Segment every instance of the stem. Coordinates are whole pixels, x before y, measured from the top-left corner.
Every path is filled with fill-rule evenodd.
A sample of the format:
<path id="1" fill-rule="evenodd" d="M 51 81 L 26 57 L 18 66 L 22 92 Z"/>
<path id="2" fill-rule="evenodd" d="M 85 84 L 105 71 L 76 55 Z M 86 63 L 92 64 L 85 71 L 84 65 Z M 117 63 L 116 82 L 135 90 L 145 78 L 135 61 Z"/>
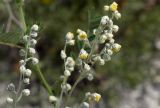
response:
<path id="1" fill-rule="evenodd" d="M 59 102 L 56 103 L 56 108 L 60 108 L 60 106 L 63 96 L 64 90 L 62 88 L 60 95 Z M 63 79 L 63 83 L 61 84 L 65 84 L 67 82 L 68 78 L 69 77 L 67 77 Z M 65 52 L 66 52 L 67 44 L 65 42 L 64 51 Z M 66 71 L 66 64 L 65 66 L 66 59 L 65 57 L 64 62 L 64 68 Z"/>
<path id="2" fill-rule="evenodd" d="M 42 71 L 40 69 L 39 65 L 36 65 L 37 72 L 39 77 L 42 82 L 42 83 L 46 89 L 49 94 L 52 95 L 52 93 L 53 95 L 52 90 L 50 86 L 43 75 Z"/>
<path id="3" fill-rule="evenodd" d="M 83 78 L 83 73 L 85 72 L 82 72 L 77 79 L 71 89 L 71 92 L 70 90 L 68 97 L 67 95 L 66 104 L 67 104 L 69 100 L 70 99 L 73 92 L 78 84 Z"/>

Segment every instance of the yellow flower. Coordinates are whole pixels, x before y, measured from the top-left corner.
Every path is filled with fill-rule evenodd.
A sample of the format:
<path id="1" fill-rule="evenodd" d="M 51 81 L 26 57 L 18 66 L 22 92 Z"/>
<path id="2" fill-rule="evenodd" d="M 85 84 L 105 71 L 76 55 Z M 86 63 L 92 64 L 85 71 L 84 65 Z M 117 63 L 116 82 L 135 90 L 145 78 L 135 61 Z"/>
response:
<path id="1" fill-rule="evenodd" d="M 85 40 L 87 38 L 87 34 L 85 33 L 81 33 L 79 36 L 80 41 L 81 40 Z"/>
<path id="2" fill-rule="evenodd" d="M 94 100 L 97 102 L 99 102 L 100 98 L 101 100 L 101 95 L 97 93 L 92 94 L 94 95 Z"/>
<path id="3" fill-rule="evenodd" d="M 116 43 L 112 46 L 114 47 L 111 49 L 115 52 L 119 52 L 121 48 L 121 45 L 120 45 Z"/>
<path id="4" fill-rule="evenodd" d="M 88 53 L 83 49 L 80 51 L 79 58 L 84 60 L 88 58 Z"/>
<path id="5" fill-rule="evenodd" d="M 77 31 L 78 35 L 78 39 L 81 40 L 86 40 L 88 36 L 87 36 L 86 32 L 79 29 Z"/>
<path id="6" fill-rule="evenodd" d="M 112 11 L 116 11 L 118 8 L 118 4 L 115 2 L 113 2 L 110 6 L 110 10 Z"/>
<path id="7" fill-rule="evenodd" d="M 80 54 L 79 58 L 82 59 L 87 59 L 88 55 L 89 54 Z"/>

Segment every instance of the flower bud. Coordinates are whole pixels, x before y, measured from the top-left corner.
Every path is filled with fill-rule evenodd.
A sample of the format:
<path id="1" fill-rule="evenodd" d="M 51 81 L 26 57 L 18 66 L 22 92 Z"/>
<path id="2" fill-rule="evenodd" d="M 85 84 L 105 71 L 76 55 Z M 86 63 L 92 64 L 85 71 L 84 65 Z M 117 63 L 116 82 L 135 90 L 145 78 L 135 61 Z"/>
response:
<path id="1" fill-rule="evenodd" d="M 62 59 L 65 59 L 67 57 L 65 51 L 63 50 L 61 50 L 61 54 L 60 54 Z"/>
<path id="2" fill-rule="evenodd" d="M 30 45 L 33 46 L 35 46 L 37 44 L 37 40 L 33 39 L 30 40 Z"/>
<path id="3" fill-rule="evenodd" d="M 20 65 L 25 65 L 25 61 L 23 60 L 21 60 L 19 61 Z"/>
<path id="4" fill-rule="evenodd" d="M 109 11 L 109 6 L 107 5 L 104 6 L 104 11 Z"/>
<path id="5" fill-rule="evenodd" d="M 33 72 L 29 69 L 26 69 L 24 75 L 28 77 L 30 77 L 32 73 Z"/>
<path id="6" fill-rule="evenodd" d="M 65 70 L 64 73 L 65 76 L 69 77 L 71 74 L 69 70 Z"/>
<path id="7" fill-rule="evenodd" d="M 89 104 L 86 102 L 84 102 L 82 103 L 80 108 L 89 108 Z"/>
<path id="8" fill-rule="evenodd" d="M 24 55 L 25 57 L 25 51 L 26 50 L 22 49 L 19 51 L 19 55 L 23 57 Z"/>
<path id="9" fill-rule="evenodd" d="M 23 83 L 26 84 L 30 84 L 30 79 L 28 78 L 24 78 Z"/>
<path id="10" fill-rule="evenodd" d="M 121 48 L 121 45 L 120 45 L 116 43 L 114 44 L 113 44 L 112 48 L 113 46 L 112 50 L 115 52 L 119 52 Z"/>
<path id="11" fill-rule="evenodd" d="M 106 62 L 102 59 L 100 59 L 99 63 L 100 65 L 104 65 L 105 63 Z"/>
<path id="12" fill-rule="evenodd" d="M 93 93 L 94 100 L 97 102 L 99 102 L 99 101 L 101 97 L 101 95 L 97 93 Z"/>
<path id="13" fill-rule="evenodd" d="M 85 62 L 84 67 L 84 68 L 86 71 L 90 71 L 91 69 L 91 67 L 87 64 Z"/>
<path id="14" fill-rule="evenodd" d="M 10 83 L 7 88 L 7 90 L 11 92 L 15 91 L 15 85 L 12 83 Z"/>
<path id="15" fill-rule="evenodd" d="M 106 39 L 107 39 L 106 35 L 102 35 L 99 40 L 99 41 L 101 44 L 105 43 Z"/>
<path id="16" fill-rule="evenodd" d="M 31 30 L 36 31 L 38 31 L 39 27 L 37 24 L 34 24 L 31 28 Z"/>
<path id="17" fill-rule="evenodd" d="M 70 40 L 66 43 L 72 46 L 75 45 L 75 40 Z"/>
<path id="18" fill-rule="evenodd" d="M 36 38 L 38 36 L 37 32 L 31 32 L 30 36 L 34 38 Z"/>
<path id="19" fill-rule="evenodd" d="M 66 34 L 66 39 L 68 40 L 72 40 L 74 37 L 73 33 L 69 32 Z"/>
<path id="20" fill-rule="evenodd" d="M 25 66 L 23 65 L 21 65 L 19 69 L 20 71 L 20 73 L 24 74 L 26 70 Z"/>
<path id="21" fill-rule="evenodd" d="M 73 58 L 71 57 L 67 57 L 66 63 L 65 64 L 70 67 L 74 67 L 75 66 L 75 62 Z"/>
<path id="22" fill-rule="evenodd" d="M 71 71 L 70 72 L 74 71 L 74 67 L 67 67 L 67 70 Z"/>
<path id="23" fill-rule="evenodd" d="M 112 55 L 113 53 L 113 51 L 109 49 L 107 51 L 108 55 Z"/>
<path id="24" fill-rule="evenodd" d="M 31 54 L 35 54 L 36 52 L 34 48 L 29 48 L 29 53 Z"/>
<path id="25" fill-rule="evenodd" d="M 93 78 L 93 74 L 88 74 L 87 79 L 90 81 L 92 81 L 94 77 Z"/>
<path id="26" fill-rule="evenodd" d="M 109 20 L 109 17 L 107 16 L 103 16 L 101 19 L 101 23 L 102 25 L 106 25 Z"/>
<path id="27" fill-rule="evenodd" d="M 88 98 L 91 94 L 92 93 L 89 92 L 85 93 L 85 98 Z"/>
<path id="28" fill-rule="evenodd" d="M 9 97 L 6 99 L 6 101 L 7 103 L 12 104 L 13 103 L 13 99 Z"/>
<path id="29" fill-rule="evenodd" d="M 23 95 L 25 96 L 29 96 L 30 94 L 30 90 L 28 89 L 24 89 L 22 92 Z"/>
<path id="30" fill-rule="evenodd" d="M 39 60 L 36 58 L 32 58 L 32 64 L 38 64 Z"/>
<path id="31" fill-rule="evenodd" d="M 113 38 L 113 34 L 111 33 L 106 33 L 106 34 L 108 38 L 109 39 Z"/>
<path id="32" fill-rule="evenodd" d="M 119 29 L 120 28 L 116 25 L 112 25 L 114 26 L 112 28 L 114 32 L 117 32 Z"/>
<path id="33" fill-rule="evenodd" d="M 116 12 L 115 10 L 114 15 L 117 20 L 120 18 L 121 18 L 121 14 L 117 11 Z"/>
<path id="34" fill-rule="evenodd" d="M 112 44 L 114 44 L 115 40 L 112 38 L 108 41 Z"/>
<path id="35" fill-rule="evenodd" d="M 23 37 L 23 41 L 26 42 L 28 41 L 29 37 L 30 36 L 26 35 L 24 36 Z"/>
<path id="36" fill-rule="evenodd" d="M 49 101 L 50 103 L 55 102 L 57 102 L 58 98 L 57 100 L 57 97 L 53 96 L 49 96 Z"/>
<path id="37" fill-rule="evenodd" d="M 71 90 L 71 85 L 70 84 L 66 84 L 66 89 L 67 91 Z"/>

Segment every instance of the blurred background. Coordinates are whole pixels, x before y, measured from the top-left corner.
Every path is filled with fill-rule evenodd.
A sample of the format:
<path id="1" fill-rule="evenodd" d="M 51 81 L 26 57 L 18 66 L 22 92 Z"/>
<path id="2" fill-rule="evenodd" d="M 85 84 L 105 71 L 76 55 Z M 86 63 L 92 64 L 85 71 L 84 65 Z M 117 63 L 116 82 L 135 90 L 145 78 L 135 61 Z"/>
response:
<path id="1" fill-rule="evenodd" d="M 76 90 L 73 94 L 77 102 L 83 99 L 85 92 L 91 91 L 92 92 L 97 92 L 102 94 L 102 100 L 96 105 L 94 105 L 90 108 L 160 108 L 160 53 L 160 0 L 115 0 L 119 5 L 118 10 L 122 13 L 122 18 L 115 22 L 120 28 L 119 32 L 116 35 L 115 40 L 122 45 L 121 51 L 113 56 L 111 61 L 110 61 L 104 66 L 97 67 L 95 79 L 91 82 L 84 80 L 78 85 Z M 57 92 L 58 94 L 60 89 L 59 81 L 59 77 L 63 72 L 63 62 L 60 57 L 60 51 L 64 45 L 64 36 L 69 31 L 75 33 L 77 28 L 84 30 L 88 30 L 88 17 L 90 10 L 94 9 L 94 15 L 103 15 L 103 6 L 107 4 L 111 4 L 114 0 L 25 0 L 24 9 L 27 27 L 35 23 L 39 24 L 40 26 L 39 40 L 36 48 L 40 59 L 40 64 L 45 77 L 47 80 Z M 8 83 L 13 82 L 17 85 L 19 74 L 18 70 L 19 66 L 18 62 L 20 59 L 17 46 L 15 45 L 19 45 L 18 40 L 13 32 L 20 30 L 16 24 L 12 22 L 9 32 L 9 38 L 13 38 L 13 41 L 5 40 L 2 34 L 6 32 L 6 26 L 8 22 L 9 15 L 6 9 L 6 4 L 1 0 L 0 3 L 0 31 L 1 29 L 0 43 L 0 108 L 11 108 L 5 104 L 5 100 L 8 95 L 6 88 Z M 29 87 L 32 91 L 31 96 L 22 101 L 19 108 L 27 108 L 50 108 L 47 101 L 48 95 L 44 88 L 40 85 L 40 81 L 36 74 L 33 74 L 31 84 Z M 10 0 L 10 5 L 15 16 L 18 16 L 17 7 L 14 0 Z M 77 73 L 75 71 L 69 81 L 72 85 L 77 77 Z"/>

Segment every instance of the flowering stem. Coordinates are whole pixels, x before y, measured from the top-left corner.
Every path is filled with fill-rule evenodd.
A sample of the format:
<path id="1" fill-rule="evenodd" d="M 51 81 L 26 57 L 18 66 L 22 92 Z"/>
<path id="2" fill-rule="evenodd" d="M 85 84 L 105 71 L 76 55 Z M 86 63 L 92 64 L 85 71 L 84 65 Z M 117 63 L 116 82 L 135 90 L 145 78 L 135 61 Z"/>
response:
<path id="1" fill-rule="evenodd" d="M 22 26 L 22 34 L 23 36 L 26 31 L 26 25 L 23 11 L 23 0 L 20 1 L 19 11 L 20 17 L 20 21 L 22 24 L 21 28 Z M 22 97 L 21 94 L 19 96 L 20 89 L 21 91 L 22 83 L 23 75 L 21 72 L 20 75 L 19 83 L 15 98 L 14 103 L 14 108 L 16 108 L 17 104 L 16 106 L 17 103 L 20 99 Z M 25 61 L 26 61 L 28 53 L 27 54 L 28 44 L 27 42 L 25 45 L 26 54 L 25 55 Z"/>
<path id="2" fill-rule="evenodd" d="M 83 78 L 84 72 L 82 72 L 77 79 L 74 84 L 72 88 L 71 89 L 71 90 L 68 95 L 67 98 L 67 102 L 66 102 L 67 104 L 69 99 L 70 99 L 73 92 L 78 84 Z"/>
<path id="3" fill-rule="evenodd" d="M 49 94 L 52 95 L 53 94 L 52 90 L 50 86 L 43 75 L 43 74 L 39 66 L 39 65 L 34 66 L 36 67 L 37 71 L 37 73 L 39 77 L 42 82 L 42 83 L 46 89 Z"/>
<path id="4" fill-rule="evenodd" d="M 61 103 L 64 91 L 62 88 L 60 95 L 59 102 L 56 103 L 56 108 L 59 108 Z M 63 80 L 62 84 L 65 84 L 67 82 L 68 78 L 69 77 L 65 77 Z M 64 51 L 65 52 L 66 52 L 67 44 L 65 42 Z M 65 66 L 66 59 L 65 57 L 64 62 L 64 68 L 66 71 L 66 64 Z"/>

